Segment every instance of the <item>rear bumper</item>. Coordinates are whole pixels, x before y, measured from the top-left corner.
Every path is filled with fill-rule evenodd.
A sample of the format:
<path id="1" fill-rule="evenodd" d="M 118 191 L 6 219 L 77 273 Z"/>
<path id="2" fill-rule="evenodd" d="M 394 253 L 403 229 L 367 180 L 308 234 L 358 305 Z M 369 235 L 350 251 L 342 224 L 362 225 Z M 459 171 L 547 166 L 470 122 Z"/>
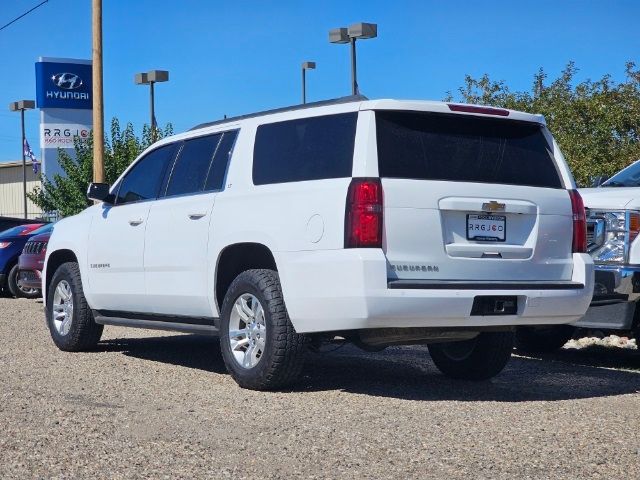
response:
<path id="1" fill-rule="evenodd" d="M 405 285 L 387 283 L 387 261 L 382 251 L 375 249 L 344 249 L 346 250 L 303 252 L 276 252 L 276 263 L 287 267 L 279 270 L 288 311 L 295 328 L 299 333 L 393 327 L 464 327 L 509 326 L 571 323 L 583 316 L 591 301 L 593 290 L 593 262 L 588 254 L 574 254 L 573 278 L 568 282 L 535 282 L 503 282 L 510 285 L 478 282 L 471 289 L 450 283 L 444 288 L 420 288 L 419 282 Z M 518 306 L 516 315 L 482 316 L 471 315 L 474 299 L 480 295 L 499 296 L 516 296 Z M 444 282 L 438 281 L 430 284 L 441 286 Z"/>

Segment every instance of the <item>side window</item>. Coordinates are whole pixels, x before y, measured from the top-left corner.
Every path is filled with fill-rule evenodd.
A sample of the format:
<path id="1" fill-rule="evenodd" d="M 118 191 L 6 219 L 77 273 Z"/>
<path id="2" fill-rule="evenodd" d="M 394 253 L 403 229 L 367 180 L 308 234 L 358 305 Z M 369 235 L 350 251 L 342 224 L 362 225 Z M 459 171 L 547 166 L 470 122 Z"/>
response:
<path id="1" fill-rule="evenodd" d="M 237 129 L 236 131 L 229 131 L 224 133 L 215 153 L 205 184 L 205 190 L 208 191 L 223 190 L 225 176 L 227 169 L 233 150 L 238 133 Z"/>
<path id="2" fill-rule="evenodd" d="M 157 198 L 162 180 L 169 164 L 173 157 L 175 150 L 175 144 L 171 144 L 159 148 L 152 151 L 136 163 L 123 179 L 118 190 L 115 205 L 130 203 Z"/>
<path id="3" fill-rule="evenodd" d="M 172 196 L 199 192 L 203 191 L 205 183 L 211 162 L 223 134 L 215 134 L 186 140 L 175 162 L 167 188 L 166 196 Z"/>
<path id="4" fill-rule="evenodd" d="M 357 113 L 348 113 L 307 118 L 262 125 L 258 127 L 255 142 L 253 164 L 253 181 L 255 185 L 345 177 L 351 177 L 353 159 Z"/>

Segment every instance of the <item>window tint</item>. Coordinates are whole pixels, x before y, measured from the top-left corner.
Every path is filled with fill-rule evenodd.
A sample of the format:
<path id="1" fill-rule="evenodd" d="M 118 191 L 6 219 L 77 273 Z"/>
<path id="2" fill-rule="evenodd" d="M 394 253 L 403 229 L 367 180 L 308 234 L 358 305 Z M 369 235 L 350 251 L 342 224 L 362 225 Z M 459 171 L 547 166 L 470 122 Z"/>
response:
<path id="1" fill-rule="evenodd" d="M 222 138 L 215 152 L 213 160 L 205 184 L 205 191 L 222 190 L 225 176 L 227 168 L 238 133 L 238 131 L 223 132 Z"/>
<path id="2" fill-rule="evenodd" d="M 186 140 L 175 162 L 167 188 L 166 196 L 180 195 L 199 192 L 203 191 L 210 165 L 214 154 L 221 138 L 223 134 L 215 134 Z"/>
<path id="3" fill-rule="evenodd" d="M 468 116 L 407 112 L 380 112 L 376 113 L 379 173 L 381 177 L 509 184 L 542 187 L 563 188 L 549 145 L 539 125 L 530 123 Z"/>
<path id="4" fill-rule="evenodd" d="M 152 151 L 136 163 L 123 179 L 117 194 L 116 204 L 122 204 L 157 198 L 162 180 L 175 151 L 175 144 L 171 144 L 159 148 Z"/>
<path id="5" fill-rule="evenodd" d="M 253 180 L 255 185 L 287 182 L 345 177 L 351 177 L 352 169 L 357 112 L 327 116 L 308 118 L 263 125 L 258 127 L 255 140 L 253 170 Z"/>

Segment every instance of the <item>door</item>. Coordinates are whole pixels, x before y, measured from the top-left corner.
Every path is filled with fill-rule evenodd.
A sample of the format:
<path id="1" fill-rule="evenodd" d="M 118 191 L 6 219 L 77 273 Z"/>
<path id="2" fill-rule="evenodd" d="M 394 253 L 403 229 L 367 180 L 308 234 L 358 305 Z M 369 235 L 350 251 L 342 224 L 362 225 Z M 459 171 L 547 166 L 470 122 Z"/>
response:
<path id="1" fill-rule="evenodd" d="M 213 266 L 208 263 L 207 246 L 210 232 L 211 216 L 216 195 L 223 187 L 229 158 L 238 131 L 230 131 L 186 140 L 177 156 L 162 197 L 151 206 L 146 233 L 144 263 L 148 296 L 156 314 L 189 316 L 194 317 L 211 317 L 212 309 L 209 303 L 209 294 L 214 286 L 208 285 L 208 273 Z"/>
<path id="2" fill-rule="evenodd" d="M 536 280 L 555 281 L 570 280 L 572 276 L 572 207 L 569 195 L 563 185 L 543 126 L 537 123 L 459 114 L 376 111 L 378 165 L 384 193 L 385 252 L 389 262 L 389 277 L 394 279 L 499 281 L 504 280 Z"/>
<path id="3" fill-rule="evenodd" d="M 169 162 L 173 156 L 175 145 L 167 145 L 154 150 L 142 157 L 127 173 L 114 190 L 116 197 L 113 205 L 104 204 L 92 220 L 88 243 L 89 285 L 93 308 L 100 310 L 139 312 L 149 312 L 146 294 L 144 268 L 144 241 L 149 211 L 157 196 Z"/>

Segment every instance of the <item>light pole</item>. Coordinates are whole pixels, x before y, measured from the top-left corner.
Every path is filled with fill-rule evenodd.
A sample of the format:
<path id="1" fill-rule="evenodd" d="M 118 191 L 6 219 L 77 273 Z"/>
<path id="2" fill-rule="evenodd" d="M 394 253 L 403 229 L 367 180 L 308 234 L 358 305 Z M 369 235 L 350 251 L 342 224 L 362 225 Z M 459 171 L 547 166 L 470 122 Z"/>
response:
<path id="1" fill-rule="evenodd" d="M 156 130 L 154 96 L 154 83 L 165 82 L 169 80 L 169 72 L 162 70 L 153 70 L 148 72 L 135 74 L 134 81 L 137 85 L 150 85 L 150 121 L 152 142 L 154 142 L 156 138 Z"/>
<path id="2" fill-rule="evenodd" d="M 302 103 L 305 104 L 306 102 L 306 70 L 312 70 L 316 68 L 316 63 L 314 62 L 307 61 L 302 63 Z"/>
<path id="3" fill-rule="evenodd" d="M 26 167 L 25 144 L 25 129 L 24 114 L 25 110 L 31 109 L 35 109 L 35 101 L 31 100 L 20 100 L 9 104 L 10 111 L 20 111 L 21 115 L 21 141 L 23 175 L 23 191 L 24 213 L 24 218 L 28 219 L 27 204 Z"/>
<path id="4" fill-rule="evenodd" d="M 377 37 L 377 24 L 365 23 L 356 23 L 347 28 L 342 27 L 333 29 L 329 31 L 329 39 L 330 43 L 341 44 L 349 43 L 351 47 L 351 71 L 352 95 L 359 95 L 359 89 L 357 79 L 356 54 L 356 40 L 373 38 Z"/>

